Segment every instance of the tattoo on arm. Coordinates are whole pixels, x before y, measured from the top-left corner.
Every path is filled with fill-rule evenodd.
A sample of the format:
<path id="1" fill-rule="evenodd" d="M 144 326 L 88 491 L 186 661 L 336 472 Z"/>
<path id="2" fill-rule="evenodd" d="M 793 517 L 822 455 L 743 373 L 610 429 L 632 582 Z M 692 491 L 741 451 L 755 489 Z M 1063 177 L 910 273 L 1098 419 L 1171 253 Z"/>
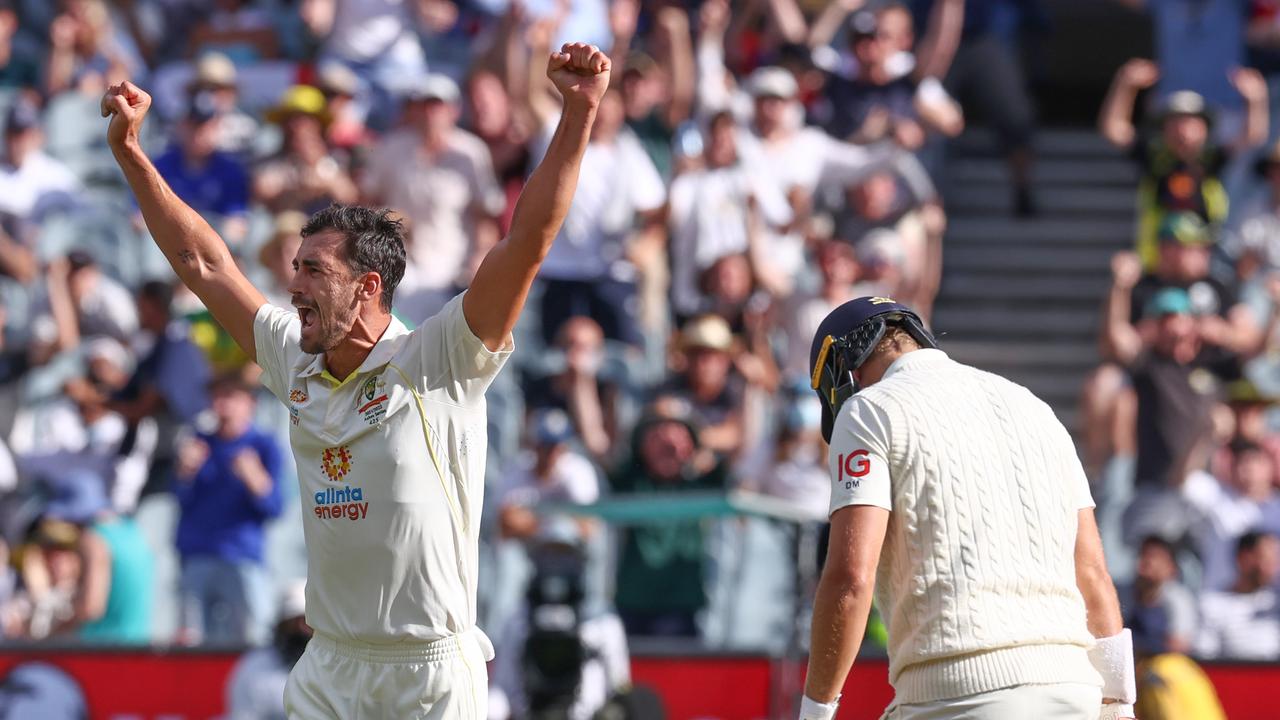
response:
<path id="1" fill-rule="evenodd" d="M 189 250 L 185 249 L 178 252 L 178 258 L 185 264 L 192 264 L 196 259 L 196 254 Z"/>

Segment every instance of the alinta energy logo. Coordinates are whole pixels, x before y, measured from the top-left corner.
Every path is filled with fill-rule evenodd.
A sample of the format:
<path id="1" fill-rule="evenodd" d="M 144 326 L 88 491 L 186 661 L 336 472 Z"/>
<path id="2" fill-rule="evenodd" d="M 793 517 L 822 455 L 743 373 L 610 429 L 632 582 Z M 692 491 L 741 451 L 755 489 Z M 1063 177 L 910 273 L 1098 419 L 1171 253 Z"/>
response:
<path id="1" fill-rule="evenodd" d="M 352 521 L 362 520 L 367 516 L 368 502 L 364 500 L 362 488 L 345 485 L 341 487 L 326 487 L 314 493 L 315 513 L 318 520 L 337 520 L 345 518 Z M 350 449 L 343 445 L 324 449 L 320 462 L 325 475 L 330 482 L 337 483 L 349 475 L 354 466 L 354 460 Z"/>

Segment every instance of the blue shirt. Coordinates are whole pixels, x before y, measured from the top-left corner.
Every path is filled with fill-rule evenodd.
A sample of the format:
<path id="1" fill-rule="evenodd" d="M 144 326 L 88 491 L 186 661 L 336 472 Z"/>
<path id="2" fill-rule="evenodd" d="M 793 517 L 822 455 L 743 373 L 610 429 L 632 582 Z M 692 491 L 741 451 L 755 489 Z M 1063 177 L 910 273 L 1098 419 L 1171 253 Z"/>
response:
<path id="1" fill-rule="evenodd" d="M 256 429 L 251 429 L 240 437 L 230 440 L 211 435 L 199 435 L 209 448 L 209 458 L 191 480 L 175 480 L 175 492 L 181 511 L 175 546 L 183 557 L 211 556 L 230 561 L 259 563 L 263 562 L 264 528 L 266 521 L 279 515 L 282 508 L 280 486 L 281 450 L 273 437 Z M 232 469 L 235 457 L 246 448 L 255 452 L 272 480 L 270 493 L 260 497 L 251 492 Z"/>
<path id="2" fill-rule="evenodd" d="M 231 155 L 220 152 L 213 153 L 202 167 L 188 167 L 180 148 L 174 145 L 154 161 L 155 167 L 177 195 L 185 202 L 202 215 L 213 214 L 223 216 L 241 215 L 247 211 L 249 195 L 249 179 L 244 166 Z"/>
<path id="3" fill-rule="evenodd" d="M 1158 94 L 1163 97 L 1180 90 L 1192 90 L 1203 96 L 1209 105 L 1219 108 L 1240 108 L 1243 99 L 1230 83 L 1228 77 L 1230 69 L 1244 64 L 1244 33 L 1247 5 L 1243 0 L 1150 0 L 1148 6 L 1155 23 L 1156 59 L 1161 71 Z"/>
<path id="4" fill-rule="evenodd" d="M 169 326 L 150 351 L 138 364 L 131 379 L 119 395 L 125 399 L 136 399 L 146 388 L 154 388 L 164 400 L 175 421 L 189 423 L 208 406 L 206 387 L 211 377 L 211 371 L 204 355 L 198 347 L 188 339 L 185 324 L 175 323 Z"/>

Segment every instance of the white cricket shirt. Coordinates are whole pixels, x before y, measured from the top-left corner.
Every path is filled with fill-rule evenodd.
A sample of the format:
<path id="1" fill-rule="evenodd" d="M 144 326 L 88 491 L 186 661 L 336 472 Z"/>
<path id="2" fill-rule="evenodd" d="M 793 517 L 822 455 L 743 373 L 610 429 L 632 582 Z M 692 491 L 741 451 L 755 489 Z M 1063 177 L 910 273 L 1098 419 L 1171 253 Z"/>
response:
<path id="1" fill-rule="evenodd" d="M 255 342 L 264 385 L 287 405 L 291 418 L 290 439 L 298 471 L 309 570 L 306 591 L 307 623 L 336 640 L 378 644 L 415 639 L 429 641 L 465 632 L 475 626 L 478 545 L 487 440 L 484 392 L 513 349 L 510 340 L 500 352 L 490 352 L 466 324 L 460 295 L 413 331 L 394 318 L 363 363 L 346 380 L 338 381 L 324 367 L 323 356 L 303 353 L 299 346 L 300 325 L 296 312 L 266 304 L 255 316 Z"/>
<path id="2" fill-rule="evenodd" d="M 831 512 L 850 505 L 875 505 L 891 511 L 876 578 L 876 601 L 888 628 L 889 677 L 899 703 L 932 702 L 1026 684 L 1073 682 L 1101 686 L 1101 679 L 1086 655 L 1094 640 L 1087 629 L 1084 602 L 1076 584 L 1074 552 L 1079 510 L 1093 506 L 1086 478 L 1069 435 L 1048 406 L 1024 388 L 998 376 L 952 361 L 941 350 L 923 349 L 907 353 L 891 364 L 881 381 L 861 391 L 842 406 L 834 424 L 829 459 L 832 481 Z"/>

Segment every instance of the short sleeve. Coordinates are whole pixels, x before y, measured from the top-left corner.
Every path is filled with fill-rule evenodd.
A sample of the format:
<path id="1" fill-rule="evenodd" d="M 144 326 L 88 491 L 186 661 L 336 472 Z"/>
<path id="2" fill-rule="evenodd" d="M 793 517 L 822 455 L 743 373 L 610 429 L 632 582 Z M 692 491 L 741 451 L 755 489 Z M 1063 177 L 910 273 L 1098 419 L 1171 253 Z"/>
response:
<path id="1" fill-rule="evenodd" d="M 847 402 L 838 415 L 834 425 L 828 459 L 832 487 L 830 513 L 847 506 L 856 505 L 872 505 L 892 511 L 892 491 L 889 466 L 889 427 L 887 413 L 864 398 L 856 396 Z"/>
<path id="2" fill-rule="evenodd" d="M 463 310 L 464 292 L 455 297 L 436 315 L 428 319 L 412 332 L 411 342 L 417 345 L 416 355 L 422 364 L 420 370 L 426 381 L 428 390 L 444 389 L 456 403 L 464 405 L 482 396 L 506 362 L 515 346 L 509 336 L 503 348 L 496 352 L 489 350 L 470 328 Z"/>
<path id="3" fill-rule="evenodd" d="M 261 378 L 264 386 L 282 401 L 286 401 L 291 381 L 290 372 L 302 352 L 299 345 L 300 325 L 296 314 L 270 304 L 264 304 L 257 311 L 254 321 L 254 334 L 256 361 L 263 371 Z"/>

